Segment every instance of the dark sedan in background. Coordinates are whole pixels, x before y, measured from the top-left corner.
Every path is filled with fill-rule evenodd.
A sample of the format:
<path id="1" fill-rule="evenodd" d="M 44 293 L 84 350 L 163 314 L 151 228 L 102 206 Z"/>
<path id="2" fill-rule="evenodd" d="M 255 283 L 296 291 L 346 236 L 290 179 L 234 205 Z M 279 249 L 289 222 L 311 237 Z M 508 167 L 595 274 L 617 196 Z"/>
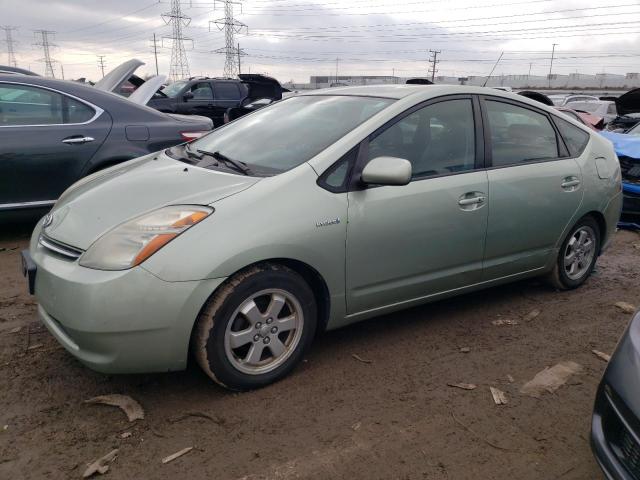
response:
<path id="1" fill-rule="evenodd" d="M 640 480 L 640 311 L 630 323 L 608 365 L 597 394 L 592 422 L 591 444 L 595 457 L 609 480 Z"/>
<path id="2" fill-rule="evenodd" d="M 34 76 L 8 74 L 0 76 L 0 213 L 17 209 L 50 207 L 65 189 L 80 178 L 97 170 L 196 138 L 212 129 L 212 120 L 202 117 L 164 114 L 148 107 L 142 91 L 137 95 L 139 103 L 104 90 L 74 82 Z"/>

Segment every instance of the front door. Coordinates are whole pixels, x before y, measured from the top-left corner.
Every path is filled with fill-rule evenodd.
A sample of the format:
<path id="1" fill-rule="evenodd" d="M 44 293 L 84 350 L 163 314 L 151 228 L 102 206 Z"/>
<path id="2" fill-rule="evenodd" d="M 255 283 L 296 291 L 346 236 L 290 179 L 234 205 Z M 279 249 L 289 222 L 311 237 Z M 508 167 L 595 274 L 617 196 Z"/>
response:
<path id="1" fill-rule="evenodd" d="M 36 206 L 50 206 L 66 188 L 79 179 L 84 167 L 104 141 L 111 127 L 111 118 L 107 113 L 61 93 L 37 86 L 6 82 L 0 84 L 0 210 Z"/>
<path id="2" fill-rule="evenodd" d="M 570 156 L 556 132 L 547 113 L 518 103 L 487 97 L 484 103 L 490 138 L 488 179 L 489 178 L 489 212 L 484 270 L 484 280 L 490 280 L 539 269 L 546 265 L 560 236 L 577 211 L 583 195 L 581 170 L 576 160 Z"/>
<path id="3" fill-rule="evenodd" d="M 214 118 L 214 102 L 213 91 L 209 81 L 202 81 L 192 84 L 191 87 L 185 92 L 189 95 L 183 95 L 183 102 L 178 103 L 178 113 L 190 115 L 199 115 L 208 117 L 212 119 Z"/>
<path id="4" fill-rule="evenodd" d="M 412 163 L 412 180 L 407 186 L 375 186 L 349 193 L 346 276 L 347 284 L 347 310 L 350 315 L 423 298 L 478 282 L 481 277 L 487 217 L 488 180 L 486 171 L 478 169 L 483 158 L 482 135 L 475 130 L 480 108 L 471 97 L 456 96 L 434 101 L 405 113 L 371 137 L 363 164 L 376 157 L 387 156 L 405 158 Z"/>

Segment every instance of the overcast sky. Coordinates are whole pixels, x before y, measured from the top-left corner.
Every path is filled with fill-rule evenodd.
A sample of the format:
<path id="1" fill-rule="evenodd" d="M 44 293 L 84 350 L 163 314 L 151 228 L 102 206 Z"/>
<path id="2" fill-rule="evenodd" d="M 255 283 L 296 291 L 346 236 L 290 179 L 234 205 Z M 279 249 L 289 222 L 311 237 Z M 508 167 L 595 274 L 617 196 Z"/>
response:
<path id="1" fill-rule="evenodd" d="M 267 73 L 283 81 L 308 82 L 310 75 L 335 75 L 337 66 L 339 75 L 376 75 L 423 76 L 427 75 L 429 50 L 439 50 L 438 75 L 464 76 L 487 75 L 502 51 L 504 56 L 494 73 L 546 75 L 549 69 L 552 44 L 557 43 L 554 73 L 623 73 L 640 71 L 640 0 L 473 0 L 428 1 L 408 0 L 246 0 L 235 5 L 235 18 L 249 27 L 235 38 L 247 55 L 242 58 L 242 72 Z M 18 65 L 40 73 L 44 72 L 42 48 L 35 46 L 34 29 L 54 30 L 52 54 L 57 77 L 62 65 L 66 78 L 83 76 L 96 80 L 101 77 L 97 55 L 104 55 L 107 70 L 130 58 L 138 58 L 147 63 L 137 73 L 156 73 L 151 39 L 154 32 L 159 40 L 158 58 L 160 74 L 168 74 L 171 50 L 170 30 L 160 15 L 170 10 L 169 0 L 0 0 L 1 24 L 19 27 L 13 34 Z M 183 13 L 192 18 L 183 33 L 193 40 L 186 43 L 191 75 L 221 76 L 225 57 L 212 51 L 225 46 L 224 33 L 208 22 L 224 17 L 223 2 L 210 0 L 182 0 Z M 7 61 L 4 31 L 0 30 L 0 65 Z"/>

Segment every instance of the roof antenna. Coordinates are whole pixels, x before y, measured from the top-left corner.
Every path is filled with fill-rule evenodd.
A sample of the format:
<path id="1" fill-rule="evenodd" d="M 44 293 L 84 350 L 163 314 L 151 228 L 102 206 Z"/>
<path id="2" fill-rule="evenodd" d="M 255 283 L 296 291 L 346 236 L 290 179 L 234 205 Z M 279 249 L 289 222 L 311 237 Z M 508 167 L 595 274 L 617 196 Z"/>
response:
<path id="1" fill-rule="evenodd" d="M 486 79 L 483 85 L 483 87 L 485 87 L 492 74 L 502 57 L 504 53 L 505 52 L 501 52 L 501 54 L 496 62 L 493 67 L 489 75 Z"/>

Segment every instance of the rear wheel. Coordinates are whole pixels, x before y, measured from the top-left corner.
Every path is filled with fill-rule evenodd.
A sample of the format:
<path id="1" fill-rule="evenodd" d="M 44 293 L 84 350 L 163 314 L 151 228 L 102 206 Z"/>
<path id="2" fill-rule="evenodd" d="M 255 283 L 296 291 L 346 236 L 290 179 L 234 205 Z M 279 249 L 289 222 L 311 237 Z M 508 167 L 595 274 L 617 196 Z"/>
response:
<path id="1" fill-rule="evenodd" d="M 596 263 L 600 246 L 600 230 L 596 221 L 591 217 L 585 217 L 575 225 L 561 246 L 555 266 L 550 276 L 550 281 L 554 287 L 563 290 L 576 288 L 584 283 L 591 273 Z"/>
<path id="2" fill-rule="evenodd" d="M 199 364 L 212 379 L 226 387 L 237 390 L 246 390 L 260 387 L 278 380 L 288 374 L 299 362 L 314 337 L 316 325 L 316 306 L 313 293 L 302 277 L 292 270 L 280 265 L 265 264 L 253 267 L 234 276 L 210 298 L 197 321 L 192 339 L 192 349 Z"/>

